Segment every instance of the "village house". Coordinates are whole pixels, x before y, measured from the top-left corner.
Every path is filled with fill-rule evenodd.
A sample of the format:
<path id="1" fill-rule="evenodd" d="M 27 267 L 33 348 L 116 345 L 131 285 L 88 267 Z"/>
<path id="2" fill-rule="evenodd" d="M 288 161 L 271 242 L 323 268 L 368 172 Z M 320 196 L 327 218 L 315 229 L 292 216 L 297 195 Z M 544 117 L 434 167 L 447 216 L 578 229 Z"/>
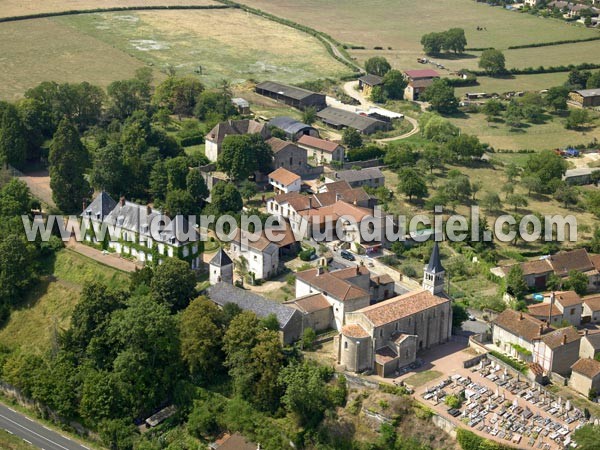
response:
<path id="1" fill-rule="evenodd" d="M 430 69 L 419 69 L 415 70 L 408 70 L 403 72 L 408 84 L 404 92 L 404 99 L 410 101 L 418 101 L 422 93 L 432 84 L 434 80 L 440 77 L 437 71 Z"/>
<path id="2" fill-rule="evenodd" d="M 500 314 L 496 318 L 492 323 L 492 341 L 502 352 L 527 362 L 532 362 L 533 358 L 534 344 L 543 335 L 550 331 L 550 329 L 545 322 L 539 320 L 525 313 L 516 311 L 511 309 L 507 309 Z"/>
<path id="3" fill-rule="evenodd" d="M 282 167 L 280 167 L 268 175 L 269 183 L 273 186 L 274 190 L 277 194 L 286 194 L 292 192 L 300 192 L 302 184 L 302 181 L 300 176 Z"/>
<path id="4" fill-rule="evenodd" d="M 212 285 L 222 282 L 233 284 L 234 270 L 234 265 L 231 259 L 221 247 L 209 263 L 209 283 Z"/>
<path id="5" fill-rule="evenodd" d="M 600 392 L 600 362 L 593 359 L 583 358 L 577 361 L 572 367 L 572 371 L 569 383 L 570 387 L 577 391 L 586 397 L 591 394 L 596 394 Z"/>
<path id="6" fill-rule="evenodd" d="M 352 128 L 356 130 L 360 133 L 366 135 L 374 133 L 379 130 L 390 130 L 390 124 L 386 122 L 369 117 L 365 115 L 361 115 L 353 112 L 333 107 L 327 107 L 317 113 L 317 116 L 323 123 L 336 129 Z"/>
<path id="7" fill-rule="evenodd" d="M 270 98 L 296 108 L 303 110 L 309 107 L 314 107 L 317 111 L 326 107 L 326 96 L 321 94 L 297 87 L 269 81 L 265 81 L 256 85 L 255 91 L 259 94 Z"/>
<path id="8" fill-rule="evenodd" d="M 567 278 L 570 271 L 574 270 L 585 274 L 588 278 L 588 292 L 594 292 L 598 290 L 600 286 L 600 274 L 598 270 L 600 267 L 600 258 L 596 255 L 591 255 L 587 253 L 586 249 L 582 248 L 573 250 L 560 252 L 537 260 L 527 261 L 519 264 L 523 271 L 525 282 L 529 288 L 541 291 L 545 289 L 549 277 L 553 274 L 562 279 Z M 493 272 L 504 278 L 510 272 L 511 266 L 503 266 Z"/>
<path id="9" fill-rule="evenodd" d="M 560 326 L 563 323 L 568 323 L 574 326 L 580 326 L 583 313 L 583 301 L 575 291 L 559 291 L 557 292 L 552 292 L 549 296 L 545 297 L 542 303 L 534 305 L 528 306 L 529 314 L 536 318 L 545 322 L 552 326 L 556 325 Z"/>
<path id="10" fill-rule="evenodd" d="M 279 248 L 277 244 L 268 240 L 264 234 L 260 235 L 238 230 L 235 237 L 231 242 L 231 253 L 233 260 L 235 260 L 239 266 L 244 268 L 250 276 L 257 280 L 262 280 L 270 278 L 279 272 Z"/>
<path id="11" fill-rule="evenodd" d="M 304 136 L 310 136 L 318 138 L 319 137 L 319 133 L 317 129 L 292 118 L 285 116 L 280 116 L 269 121 L 269 126 L 277 128 L 283 131 L 288 139 L 295 142 Z"/>
<path id="12" fill-rule="evenodd" d="M 216 162 L 221 151 L 222 143 L 226 136 L 232 135 L 259 134 L 266 140 L 271 136 L 268 128 L 265 124 L 252 120 L 245 119 L 243 120 L 229 120 L 218 124 L 209 131 L 205 137 L 205 156 L 212 162 Z"/>
<path id="13" fill-rule="evenodd" d="M 307 150 L 308 158 L 313 160 L 317 165 L 330 164 L 334 161 L 340 162 L 344 162 L 345 149 L 343 146 L 337 143 L 308 135 L 304 135 L 296 142 L 299 146 Z"/>
<path id="14" fill-rule="evenodd" d="M 452 326 L 452 302 L 444 293 L 444 277 L 445 271 L 441 263 L 437 242 L 424 273 L 423 288 L 381 302 L 346 314 L 345 323 L 337 340 L 337 361 L 348 370 L 356 372 L 373 369 L 377 375 L 385 377 L 391 376 L 399 369 L 415 361 L 418 352 L 446 342 L 450 339 Z"/>
<path id="15" fill-rule="evenodd" d="M 533 362 L 541 367 L 544 374 L 548 376 L 552 373 L 556 373 L 562 376 L 568 376 L 571 371 L 571 367 L 579 358 L 581 336 L 573 326 L 550 331 L 534 341 L 533 352 Z"/>
<path id="16" fill-rule="evenodd" d="M 279 330 L 283 344 L 290 344 L 299 339 L 302 335 L 302 314 L 296 309 L 287 305 L 265 298 L 253 292 L 236 287 L 229 283 L 222 282 L 209 287 L 207 291 L 209 298 L 218 305 L 222 307 L 229 303 L 239 306 L 242 310 L 254 312 L 261 320 L 271 315 L 275 315 L 279 324 Z"/>
<path id="17" fill-rule="evenodd" d="M 372 94 L 372 90 L 375 86 L 379 86 L 383 85 L 383 78 L 379 76 L 372 74 L 367 74 L 362 76 L 358 80 L 358 87 L 365 97 L 369 98 Z"/>
<path id="18" fill-rule="evenodd" d="M 377 199 L 366 192 L 363 187 L 352 188 L 348 182 L 344 180 L 339 180 L 341 181 L 329 182 L 318 187 L 318 192 L 313 196 L 317 201 L 320 206 L 324 206 L 335 203 L 338 200 L 342 200 L 357 206 L 367 208 L 373 208 L 377 203 Z"/>
<path id="19" fill-rule="evenodd" d="M 569 99 L 581 107 L 595 107 L 600 106 L 600 89 L 584 89 L 572 91 L 569 95 Z"/>
<path id="20" fill-rule="evenodd" d="M 586 322 L 596 323 L 600 322 L 600 295 L 593 296 L 587 297 L 583 299 L 583 320 Z"/>
<path id="21" fill-rule="evenodd" d="M 600 351 L 600 332 L 590 333 L 588 329 L 584 329 L 584 335 L 581 340 L 580 347 L 579 358 L 589 358 L 594 359 Z"/>
<path id="22" fill-rule="evenodd" d="M 145 264 L 153 263 L 160 264 L 167 258 L 177 257 L 189 263 L 192 269 L 200 268 L 202 244 L 198 232 L 189 225 L 185 218 L 179 216 L 171 220 L 159 210 L 153 208 L 149 205 L 141 205 L 127 201 L 123 196 L 117 203 L 105 192 L 101 192 L 81 213 L 82 220 L 89 221 L 89 226 L 84 235 L 84 242 L 100 246 L 105 250 L 114 252 L 133 259 Z M 184 241 L 179 239 L 178 232 L 188 234 L 193 237 Z M 104 238 L 100 238 L 102 230 L 106 231 Z M 165 223 L 155 230 L 161 220 Z M 109 234 L 111 227 L 113 232 Z"/>
<path id="23" fill-rule="evenodd" d="M 361 187 L 368 187 L 376 189 L 385 185 L 385 177 L 379 168 L 376 167 L 372 168 L 365 168 L 358 170 L 348 170 L 336 172 L 332 175 L 328 175 L 325 181 L 330 183 L 342 180 L 347 182 L 352 188 Z"/>
<path id="24" fill-rule="evenodd" d="M 273 169 L 283 168 L 300 175 L 304 174 L 307 169 L 307 159 L 306 150 L 291 142 L 274 137 L 267 140 L 267 144 L 271 147 L 273 154 Z"/>

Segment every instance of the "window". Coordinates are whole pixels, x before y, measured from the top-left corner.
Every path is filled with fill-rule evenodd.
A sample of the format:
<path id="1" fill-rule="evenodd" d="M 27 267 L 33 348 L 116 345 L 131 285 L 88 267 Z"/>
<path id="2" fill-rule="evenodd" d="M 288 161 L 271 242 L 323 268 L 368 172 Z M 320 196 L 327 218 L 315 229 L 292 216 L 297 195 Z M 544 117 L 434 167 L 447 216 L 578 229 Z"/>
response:
<path id="1" fill-rule="evenodd" d="M 572 308 L 570 312 L 571 315 L 574 315 L 575 313 L 575 308 Z"/>
<path id="2" fill-rule="evenodd" d="M 348 349 L 348 343 L 346 340 L 344 343 L 344 347 L 347 351 Z"/>
<path id="3" fill-rule="evenodd" d="M 383 337 L 383 329 L 380 329 L 379 335 L 381 336 L 379 337 Z"/>

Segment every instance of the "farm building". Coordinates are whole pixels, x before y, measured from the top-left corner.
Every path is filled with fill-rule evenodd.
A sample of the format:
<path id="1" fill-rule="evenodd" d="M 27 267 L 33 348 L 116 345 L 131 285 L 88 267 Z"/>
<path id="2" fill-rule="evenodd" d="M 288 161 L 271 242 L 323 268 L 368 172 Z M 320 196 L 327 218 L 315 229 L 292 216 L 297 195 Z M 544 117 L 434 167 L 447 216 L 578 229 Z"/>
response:
<path id="1" fill-rule="evenodd" d="M 577 104 L 582 107 L 595 107 L 600 106 L 600 89 L 587 89 L 583 90 L 579 90 L 573 91 L 569 94 L 570 99 Z"/>
<path id="2" fill-rule="evenodd" d="M 243 115 L 251 113 L 250 112 L 250 105 L 248 101 L 242 98 L 232 98 L 232 103 L 236 109 L 238 113 Z"/>
<path id="3" fill-rule="evenodd" d="M 379 168 L 374 167 L 372 168 L 366 168 L 358 170 L 352 170 L 354 169 L 336 172 L 331 176 L 326 177 L 326 181 L 331 183 L 342 180 L 347 182 L 352 188 L 363 187 L 377 188 L 385 185 L 385 179 L 383 174 Z"/>
<path id="4" fill-rule="evenodd" d="M 284 131 L 287 138 L 295 141 L 306 135 L 315 137 L 319 137 L 319 132 L 313 127 L 286 116 L 280 116 L 269 121 L 269 126 L 278 128 Z"/>
<path id="5" fill-rule="evenodd" d="M 416 70 L 408 70 L 403 73 L 408 83 L 404 93 L 404 99 L 411 101 L 417 101 L 426 88 L 432 84 L 434 79 L 439 78 L 439 73 L 431 69 L 420 69 Z"/>
<path id="6" fill-rule="evenodd" d="M 385 130 L 389 129 L 389 124 L 380 120 L 332 107 L 328 107 L 323 110 L 318 112 L 317 115 L 321 121 L 330 126 L 337 129 L 347 128 L 347 127 L 355 129 L 363 134 L 371 134 L 379 130 Z"/>
<path id="7" fill-rule="evenodd" d="M 306 90 L 298 87 L 285 85 L 277 82 L 266 81 L 257 85 L 255 89 L 257 93 L 274 99 L 283 103 L 302 110 L 308 107 L 315 107 L 318 111 L 326 107 L 326 99 L 325 95 Z"/>
<path id="8" fill-rule="evenodd" d="M 344 159 L 345 150 L 343 146 L 334 142 L 313 137 L 314 136 L 304 135 L 298 141 L 298 145 L 307 150 L 309 157 L 313 158 L 318 164 L 325 163 L 331 163 L 331 161 L 337 161 L 342 162 Z"/>
<path id="9" fill-rule="evenodd" d="M 371 74 L 366 74 L 358 79 L 359 83 L 358 87 L 363 93 L 367 97 L 371 96 L 372 89 L 376 86 L 383 85 L 383 78 L 379 76 Z"/>
<path id="10" fill-rule="evenodd" d="M 565 172 L 563 179 L 567 184 L 574 185 L 584 185 L 591 184 L 592 180 L 592 174 L 600 169 L 596 168 L 588 168 L 584 167 L 582 168 L 570 169 Z"/>

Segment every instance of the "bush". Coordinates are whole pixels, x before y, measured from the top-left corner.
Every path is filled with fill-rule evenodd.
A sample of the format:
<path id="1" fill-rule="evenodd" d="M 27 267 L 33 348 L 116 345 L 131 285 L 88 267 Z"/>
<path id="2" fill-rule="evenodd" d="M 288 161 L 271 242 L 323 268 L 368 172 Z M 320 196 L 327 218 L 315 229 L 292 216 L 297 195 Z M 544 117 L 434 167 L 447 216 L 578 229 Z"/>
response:
<path id="1" fill-rule="evenodd" d="M 314 248 L 311 247 L 311 248 L 300 251 L 298 255 L 301 260 L 306 262 L 307 261 L 311 261 L 316 253 Z"/>
<path id="2" fill-rule="evenodd" d="M 401 270 L 401 271 L 404 275 L 408 277 L 413 278 L 417 276 L 417 273 L 415 268 L 411 266 L 404 266 Z"/>
<path id="3" fill-rule="evenodd" d="M 312 350 L 317 336 L 315 331 L 311 328 L 309 327 L 304 330 L 302 338 L 302 344 L 303 348 L 310 350 Z"/>

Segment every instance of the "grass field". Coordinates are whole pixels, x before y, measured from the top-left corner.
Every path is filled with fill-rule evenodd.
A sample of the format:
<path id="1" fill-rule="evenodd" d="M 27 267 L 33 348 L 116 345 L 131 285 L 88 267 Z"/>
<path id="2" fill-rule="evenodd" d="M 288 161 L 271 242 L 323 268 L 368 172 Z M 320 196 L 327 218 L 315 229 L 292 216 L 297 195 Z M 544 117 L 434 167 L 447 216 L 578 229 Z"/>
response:
<path id="1" fill-rule="evenodd" d="M 404 382 L 413 387 L 416 388 L 436 379 L 443 375 L 441 372 L 433 370 L 429 370 L 417 373 L 405 379 Z"/>
<path id="2" fill-rule="evenodd" d="M 24 347 L 30 350 L 42 352 L 46 351 L 52 344 L 55 332 L 68 327 L 73 309 L 78 302 L 81 289 L 87 283 L 93 281 L 101 281 L 113 286 L 125 286 L 129 280 L 127 274 L 105 266 L 69 250 L 65 249 L 60 251 L 53 262 L 48 262 L 48 274 L 31 292 L 28 298 L 23 305 L 12 312 L 9 322 L 0 331 L 0 342 L 10 348 Z"/>
<path id="3" fill-rule="evenodd" d="M 2 42 L 2 51 L 0 55 L 0 99 L 13 100 L 22 97 L 25 90 L 45 81 L 70 82 L 88 81 L 94 84 L 105 86 L 115 80 L 132 77 L 136 69 L 145 66 L 142 62 L 125 53 L 98 40 L 79 32 L 52 19 L 35 19 L 20 22 L 0 23 L 0 42 Z"/>
<path id="4" fill-rule="evenodd" d="M 94 0 L 0 0 L 0 17 L 6 17 L 19 16 L 42 13 L 60 12 L 70 10 L 81 10 L 99 8 L 121 7 L 126 5 L 122 1 L 118 0 L 104 0 L 101 2 Z M 128 0 L 126 6 L 154 6 L 177 5 L 207 5 L 216 3 L 211 0 Z"/>
<path id="5" fill-rule="evenodd" d="M 304 33 L 260 17 L 237 10 L 214 10 L 210 11 L 166 11 L 127 13 L 103 13 L 64 17 L 56 20 L 132 55 L 141 60 L 158 68 L 173 67 L 180 73 L 194 73 L 201 67 L 200 78 L 208 84 L 215 84 L 224 78 L 236 83 L 252 79 L 259 80 L 272 79 L 284 82 L 298 82 L 325 77 L 334 77 L 350 72 L 347 68 L 333 59 L 319 41 Z"/>
<path id="6" fill-rule="evenodd" d="M 488 125 L 484 114 L 467 114 L 462 118 L 450 118 L 451 122 L 461 128 L 462 132 L 476 135 L 484 142 L 497 149 L 507 149 L 511 150 L 526 149 L 553 149 L 559 147 L 565 147 L 569 145 L 587 144 L 595 138 L 600 140 L 600 121 L 596 113 L 595 127 L 584 132 L 565 129 L 564 125 L 565 119 L 557 116 L 549 116 L 550 118 L 546 123 L 528 126 L 513 132 L 506 124 L 493 122 Z"/>

